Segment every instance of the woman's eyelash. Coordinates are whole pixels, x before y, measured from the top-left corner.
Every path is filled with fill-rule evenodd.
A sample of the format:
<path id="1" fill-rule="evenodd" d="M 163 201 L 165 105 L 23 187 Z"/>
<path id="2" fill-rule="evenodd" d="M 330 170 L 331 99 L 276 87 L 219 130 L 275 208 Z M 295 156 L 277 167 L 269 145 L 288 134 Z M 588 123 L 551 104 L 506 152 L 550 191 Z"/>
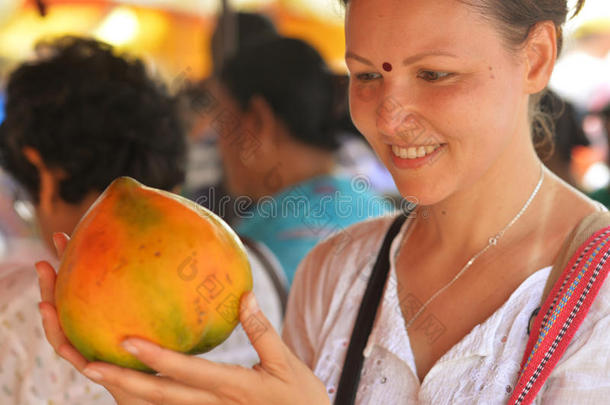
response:
<path id="1" fill-rule="evenodd" d="M 453 74 L 446 72 L 444 72 L 434 71 L 425 70 L 418 73 L 418 77 L 430 82 L 435 82 L 446 78 L 451 76 Z"/>
<path id="2" fill-rule="evenodd" d="M 430 82 L 434 82 L 442 80 L 452 76 L 453 74 L 448 72 L 444 72 L 427 70 L 421 70 L 417 75 L 417 77 L 425 80 Z M 357 80 L 363 82 L 367 82 L 381 78 L 381 74 L 377 73 L 361 73 L 354 76 Z"/>
<path id="3" fill-rule="evenodd" d="M 381 77 L 381 75 L 377 73 L 360 73 L 362 74 L 357 74 L 356 77 L 359 81 L 367 82 Z"/>

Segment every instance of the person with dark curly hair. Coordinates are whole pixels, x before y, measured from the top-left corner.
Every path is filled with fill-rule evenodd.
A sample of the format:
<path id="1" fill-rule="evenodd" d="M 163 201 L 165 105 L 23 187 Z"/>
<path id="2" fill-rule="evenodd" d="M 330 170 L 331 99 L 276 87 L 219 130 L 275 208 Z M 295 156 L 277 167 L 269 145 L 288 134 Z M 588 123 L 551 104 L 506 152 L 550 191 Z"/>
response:
<path id="1" fill-rule="evenodd" d="M 115 178 L 124 175 L 133 177 L 150 186 L 170 190 L 183 183 L 185 146 L 184 133 L 175 102 L 162 85 L 148 76 L 141 60 L 117 56 L 109 45 L 90 39 L 64 37 L 56 41 L 40 43 L 37 47 L 38 60 L 30 63 L 24 63 L 11 74 L 7 86 L 6 118 L 0 127 L 0 158 L 3 166 L 27 191 L 33 200 L 41 227 L 45 241 L 51 243 L 51 232 L 70 232 L 81 215 L 72 215 L 74 210 L 85 211 L 97 196 Z"/>
<path id="2" fill-rule="evenodd" d="M 72 37 L 62 38 L 37 44 L 35 60 L 21 64 L 9 76 L 6 88 L 6 116 L 0 127 L 0 165 L 29 195 L 34 207 L 42 239 L 51 249 L 53 232 L 70 233 L 89 206 L 114 179 L 121 176 L 130 176 L 149 186 L 175 191 L 184 181 L 185 135 L 175 102 L 163 85 L 150 77 L 141 60 L 117 54 L 110 45 L 91 39 Z M 58 360 L 51 347 L 45 342 L 36 306 L 39 299 L 36 278 L 32 265 L 34 258 L 46 257 L 43 244 L 8 237 L 7 254 L 0 257 L 0 403 L 4 405 L 40 405 L 52 402 L 64 404 L 113 404 L 113 399 L 103 388 L 73 373 L 66 362 Z"/>

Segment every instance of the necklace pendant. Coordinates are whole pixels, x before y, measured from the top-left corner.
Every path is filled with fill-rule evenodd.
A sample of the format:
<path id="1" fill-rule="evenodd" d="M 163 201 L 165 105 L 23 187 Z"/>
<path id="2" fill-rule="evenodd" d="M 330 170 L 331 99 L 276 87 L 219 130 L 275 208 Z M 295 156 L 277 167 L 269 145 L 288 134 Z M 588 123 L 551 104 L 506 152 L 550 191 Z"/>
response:
<path id="1" fill-rule="evenodd" d="M 491 237 L 489 240 L 489 245 L 492 246 L 496 246 L 498 241 L 497 237 Z"/>

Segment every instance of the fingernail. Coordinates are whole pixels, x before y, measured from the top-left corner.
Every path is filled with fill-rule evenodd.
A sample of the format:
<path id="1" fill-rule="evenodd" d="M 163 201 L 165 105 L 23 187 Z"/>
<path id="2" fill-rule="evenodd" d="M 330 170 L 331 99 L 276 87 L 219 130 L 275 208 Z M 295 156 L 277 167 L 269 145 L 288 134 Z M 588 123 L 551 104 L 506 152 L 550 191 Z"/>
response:
<path id="1" fill-rule="evenodd" d="M 130 353 L 137 356 L 139 353 L 139 351 L 137 347 L 132 344 L 129 340 L 124 340 L 121 344 L 124 349 Z"/>
<path id="2" fill-rule="evenodd" d="M 249 313 L 255 313 L 259 311 L 259 307 L 253 292 L 249 292 L 248 295 L 246 305 L 248 309 Z"/>
<path id="3" fill-rule="evenodd" d="M 38 276 L 40 279 L 40 275 L 39 266 L 42 262 L 40 261 L 35 263 L 35 269 Z"/>
<path id="4" fill-rule="evenodd" d="M 61 235 L 60 233 L 54 233 L 52 237 L 53 243 L 55 247 L 56 251 L 58 251 L 58 237 L 62 236 Z"/>
<path id="5" fill-rule="evenodd" d="M 83 371 L 83 374 L 92 380 L 97 381 L 103 380 L 102 379 L 103 377 L 101 373 L 95 370 L 93 370 L 89 368 L 85 368 Z"/>

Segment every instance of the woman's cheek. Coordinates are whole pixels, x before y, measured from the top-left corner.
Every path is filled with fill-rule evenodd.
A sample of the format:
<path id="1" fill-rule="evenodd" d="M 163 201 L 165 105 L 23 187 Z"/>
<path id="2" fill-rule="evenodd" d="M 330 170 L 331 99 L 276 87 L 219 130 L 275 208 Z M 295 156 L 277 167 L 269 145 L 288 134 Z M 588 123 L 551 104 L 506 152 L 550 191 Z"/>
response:
<path id="1" fill-rule="evenodd" d="M 351 82 L 350 87 L 349 96 L 351 116 L 355 126 L 365 137 L 369 135 L 372 129 L 374 132 L 375 117 L 381 86 L 378 80 L 368 83 Z"/>
<path id="2" fill-rule="evenodd" d="M 362 103 L 369 103 L 375 101 L 378 97 L 381 87 L 381 80 L 373 80 L 369 82 L 359 82 L 353 80 L 350 86 L 350 95 L 354 101 Z"/>

